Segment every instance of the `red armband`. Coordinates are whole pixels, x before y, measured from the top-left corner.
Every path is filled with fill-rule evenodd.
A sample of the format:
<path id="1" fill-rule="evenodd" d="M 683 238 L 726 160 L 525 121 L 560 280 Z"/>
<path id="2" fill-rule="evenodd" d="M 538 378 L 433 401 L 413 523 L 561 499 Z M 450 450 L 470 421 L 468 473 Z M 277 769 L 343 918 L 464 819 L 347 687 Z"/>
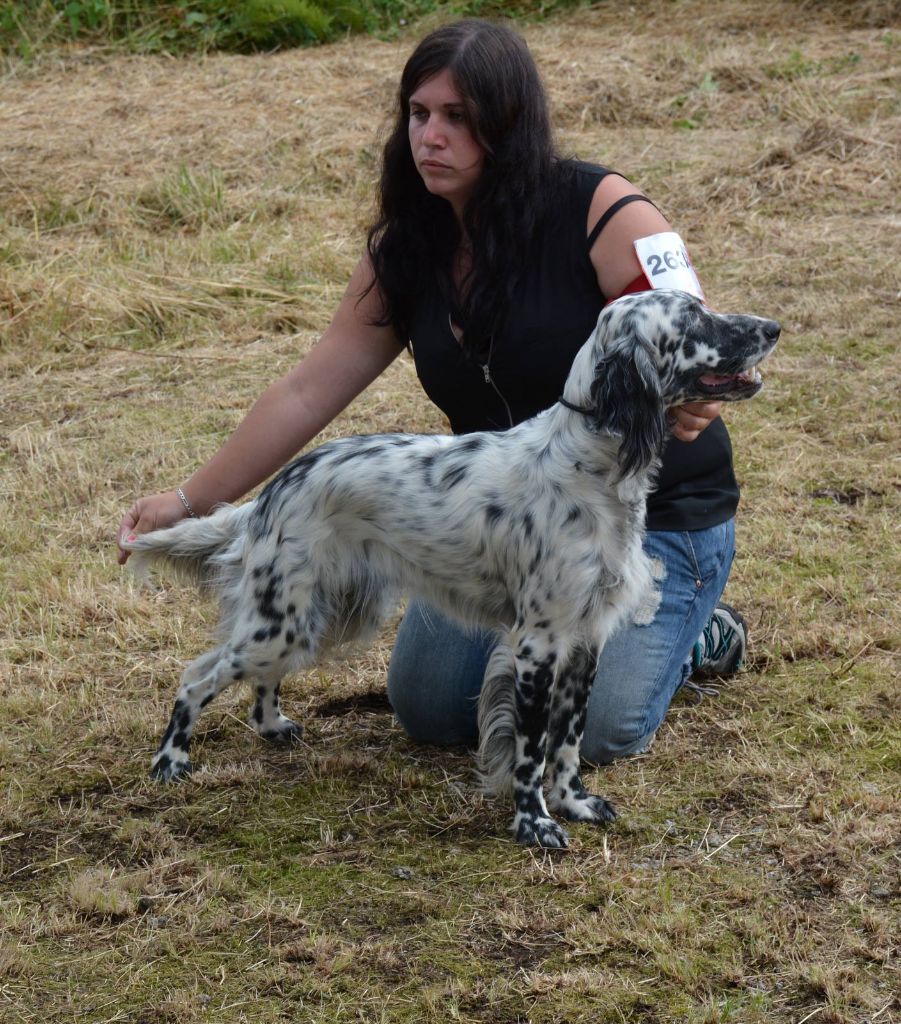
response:
<path id="1" fill-rule="evenodd" d="M 640 274 L 625 287 L 620 294 L 608 300 L 607 305 L 616 299 L 628 294 L 641 292 L 646 290 L 650 290 L 650 285 L 644 274 Z"/>

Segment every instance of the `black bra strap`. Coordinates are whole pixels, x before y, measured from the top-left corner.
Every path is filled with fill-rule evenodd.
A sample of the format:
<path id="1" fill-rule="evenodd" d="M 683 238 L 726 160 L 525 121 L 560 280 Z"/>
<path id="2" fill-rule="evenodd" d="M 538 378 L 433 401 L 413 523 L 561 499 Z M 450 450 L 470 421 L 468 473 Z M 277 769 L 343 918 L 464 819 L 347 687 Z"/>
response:
<path id="1" fill-rule="evenodd" d="M 593 245 L 611 218 L 624 206 L 632 202 L 639 201 L 647 202 L 654 206 L 652 201 L 643 195 L 637 194 L 631 194 L 623 197 L 612 203 L 600 218 L 588 236 L 587 241 L 587 250 L 590 251 Z"/>

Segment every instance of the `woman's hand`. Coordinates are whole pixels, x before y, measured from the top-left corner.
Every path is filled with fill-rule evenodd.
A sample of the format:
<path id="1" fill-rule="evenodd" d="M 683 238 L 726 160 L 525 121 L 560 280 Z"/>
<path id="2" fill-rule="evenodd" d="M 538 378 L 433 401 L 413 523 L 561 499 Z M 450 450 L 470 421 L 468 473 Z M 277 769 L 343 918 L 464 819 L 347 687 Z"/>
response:
<path id="1" fill-rule="evenodd" d="M 187 516 L 186 510 L 175 492 L 171 491 L 138 499 L 122 518 L 116 536 L 118 545 L 120 540 L 131 535 L 140 534 L 171 526 Z M 124 565 L 131 553 L 119 547 L 117 558 L 119 564 Z"/>
<path id="2" fill-rule="evenodd" d="M 684 442 L 693 442 L 708 425 L 721 414 L 722 402 L 693 402 L 670 408 L 669 415 L 673 436 Z"/>

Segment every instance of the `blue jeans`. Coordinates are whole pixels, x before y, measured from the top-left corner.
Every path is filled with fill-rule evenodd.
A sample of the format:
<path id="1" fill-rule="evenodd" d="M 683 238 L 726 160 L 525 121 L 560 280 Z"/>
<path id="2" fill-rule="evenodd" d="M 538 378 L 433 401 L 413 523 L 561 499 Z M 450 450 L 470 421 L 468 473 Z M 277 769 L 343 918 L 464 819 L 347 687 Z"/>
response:
<path id="1" fill-rule="evenodd" d="M 643 545 L 647 554 L 663 563 L 665 576 L 658 584 L 661 600 L 653 620 L 646 625 L 624 624 L 609 640 L 601 654 L 588 705 L 581 755 L 590 762 L 601 764 L 641 751 L 652 739 L 678 689 L 686 682 L 691 670 L 691 651 L 722 594 L 734 556 L 734 520 L 694 532 L 648 532 Z M 413 601 L 402 618 L 388 670 L 387 694 L 399 723 L 414 741 L 439 745 L 469 744 L 477 742 L 477 701 L 494 637 L 490 632 L 466 631 L 427 605 Z"/>

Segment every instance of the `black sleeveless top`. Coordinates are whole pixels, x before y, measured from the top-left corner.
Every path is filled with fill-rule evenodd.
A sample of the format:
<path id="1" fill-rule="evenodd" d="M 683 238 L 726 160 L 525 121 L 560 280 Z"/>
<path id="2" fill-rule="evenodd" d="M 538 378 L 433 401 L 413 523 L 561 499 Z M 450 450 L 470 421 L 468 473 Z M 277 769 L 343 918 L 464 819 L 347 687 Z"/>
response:
<path id="1" fill-rule="evenodd" d="M 437 280 L 419 296 L 412 320 L 410 344 L 418 376 L 427 396 L 447 415 L 454 433 L 506 429 L 551 406 L 558 398 L 574 358 L 594 328 L 607 298 L 600 292 L 586 237 L 588 210 L 597 184 L 610 171 L 593 165 L 564 160 L 557 169 L 561 176 L 560 196 L 530 254 L 503 331 L 494 336 L 484 360 L 466 354 L 451 329 L 451 310 L 447 287 Z M 732 467 L 731 445 L 723 420 L 718 418 L 692 443 L 669 439 L 655 489 L 648 501 L 647 528 L 651 530 L 696 530 L 718 525 L 735 515 L 739 494 Z"/>

